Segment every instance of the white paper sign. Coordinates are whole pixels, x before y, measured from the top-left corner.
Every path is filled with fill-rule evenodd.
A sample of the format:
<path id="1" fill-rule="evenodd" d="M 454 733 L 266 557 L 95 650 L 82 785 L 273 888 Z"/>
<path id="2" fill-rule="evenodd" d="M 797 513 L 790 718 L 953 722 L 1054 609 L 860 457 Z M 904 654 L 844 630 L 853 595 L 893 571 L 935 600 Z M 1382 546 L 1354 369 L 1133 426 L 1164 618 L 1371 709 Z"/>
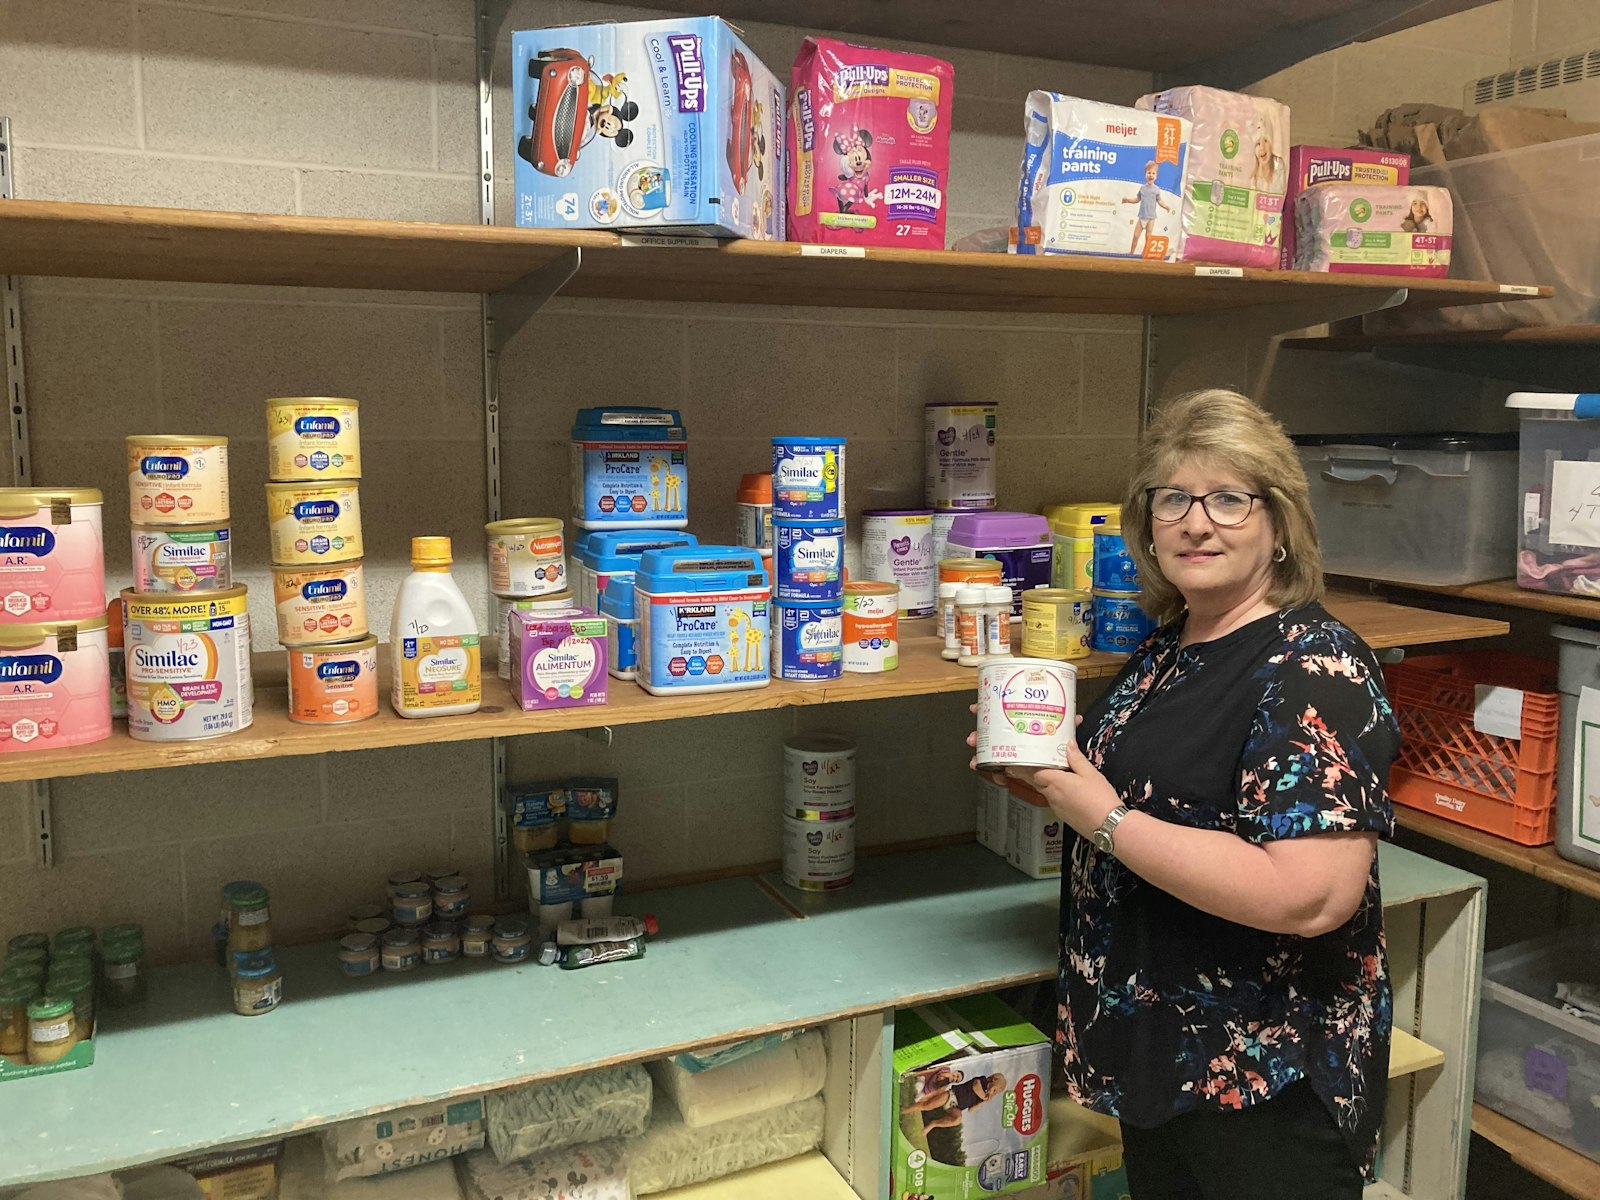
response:
<path id="1" fill-rule="evenodd" d="M 800 249 L 801 256 L 865 258 L 866 254 L 864 247 L 841 245 L 829 245 L 803 244 Z"/>
<path id="2" fill-rule="evenodd" d="M 1571 836 L 1576 847 L 1600 854 L 1600 690 L 1584 687 L 1580 693 L 1576 714 L 1573 762 Z"/>
<path id="3" fill-rule="evenodd" d="M 1560 460 L 1553 463 L 1549 538 L 1552 543 L 1571 546 L 1600 547 L 1600 463 L 1578 460 Z"/>
<path id="4" fill-rule="evenodd" d="M 1205 278 L 1243 278 L 1243 269 L 1238 267 L 1205 265 L 1195 267 L 1195 276 Z"/>
<path id="5" fill-rule="evenodd" d="M 1515 739 L 1522 738 L 1522 716 L 1524 692 L 1518 689 L 1477 684 L 1475 691 L 1474 729 L 1481 733 Z"/>

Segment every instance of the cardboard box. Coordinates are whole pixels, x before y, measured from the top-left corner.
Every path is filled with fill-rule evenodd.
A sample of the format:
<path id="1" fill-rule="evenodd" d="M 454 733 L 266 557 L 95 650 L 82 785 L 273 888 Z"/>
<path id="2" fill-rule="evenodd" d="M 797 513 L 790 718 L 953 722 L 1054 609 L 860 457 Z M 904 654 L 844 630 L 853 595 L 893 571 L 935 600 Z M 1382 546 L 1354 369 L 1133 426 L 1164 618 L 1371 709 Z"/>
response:
<path id="1" fill-rule="evenodd" d="M 1002 857 L 1006 856 L 1007 843 L 1010 793 L 1006 788 L 980 777 L 977 810 L 977 842 Z"/>
<path id="2" fill-rule="evenodd" d="M 177 1161 L 173 1165 L 193 1176 L 208 1200 L 276 1200 L 279 1181 L 278 1168 L 283 1149 L 281 1140 L 267 1143 L 211 1152 Z"/>
<path id="3" fill-rule="evenodd" d="M 1123 1160 L 1119 1123 L 1115 1118 L 1090 1111 L 1066 1096 L 1057 1096 L 1049 1103 L 1049 1125 L 1047 1183 L 1019 1194 L 1016 1200 L 1130 1200 Z"/>
<path id="4" fill-rule="evenodd" d="M 508 616 L 512 693 L 523 710 L 603 705 L 608 701 L 607 620 L 581 607 L 546 610 L 511 610 Z"/>
<path id="5" fill-rule="evenodd" d="M 1005 796 L 1007 803 L 1007 823 L 1006 858 L 1009 863 L 1032 878 L 1058 877 L 1061 873 L 1064 846 L 1069 827 L 1049 808 L 1031 804 L 1007 792 Z"/>
<path id="6" fill-rule="evenodd" d="M 1047 1180 L 1048 1107 L 1051 1043 L 1046 1036 L 993 996 L 976 996 L 897 1013 L 895 1031 L 896 1120 L 891 1161 L 895 1195 L 919 1194 L 941 1200 L 967 1200 L 1036 1187 Z"/>
<path id="7" fill-rule="evenodd" d="M 514 32 L 512 42 L 515 214 L 519 226 L 576 229 L 638 229 L 668 233 L 782 240 L 785 226 L 785 89 L 730 25 L 716 17 L 689 17 L 655 21 L 601 23 Z"/>

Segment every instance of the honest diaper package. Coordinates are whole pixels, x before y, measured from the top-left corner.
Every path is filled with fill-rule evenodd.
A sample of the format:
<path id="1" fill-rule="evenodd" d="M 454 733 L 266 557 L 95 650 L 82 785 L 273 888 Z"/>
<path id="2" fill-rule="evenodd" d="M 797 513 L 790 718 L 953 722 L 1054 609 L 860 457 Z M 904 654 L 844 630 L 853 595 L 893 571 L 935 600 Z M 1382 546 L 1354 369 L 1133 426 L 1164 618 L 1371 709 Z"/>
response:
<path id="1" fill-rule="evenodd" d="M 669 20 L 581 25 L 515 32 L 512 41 L 515 213 L 517 225 L 551 228 L 646 228 L 678 233 L 780 240 L 784 235 L 784 88 L 729 24 L 713 16 Z"/>
<path id="2" fill-rule="evenodd" d="M 1365 185 L 1407 185 L 1410 174 L 1410 158 L 1408 154 L 1385 150 L 1358 148 L 1345 149 L 1297 144 L 1290 149 L 1288 188 L 1285 196 L 1280 267 L 1292 270 L 1294 263 L 1295 226 L 1295 203 L 1299 194 L 1308 188 L 1333 183 L 1351 183 Z"/>
<path id="3" fill-rule="evenodd" d="M 1290 108 L 1274 100 L 1200 86 L 1186 86 L 1147 95 L 1137 100 L 1137 108 L 1189 120 L 1191 127 L 1182 219 L 1185 237 L 1182 259 L 1261 268 L 1278 266 L 1288 172 Z"/>
<path id="4" fill-rule="evenodd" d="M 1352 184 L 1329 184 L 1307 190 L 1297 198 L 1294 216 L 1296 224 L 1296 269 L 1340 273 L 1391 274 L 1442 277 L 1449 273 L 1453 215 L 1450 193 L 1444 188 L 1428 186 L 1387 187 Z"/>
<path id="5" fill-rule="evenodd" d="M 794 63 L 791 81 L 788 159 L 788 236 L 795 241 L 943 249 L 953 104 L 953 66 L 944 60 L 907 52 L 875 49 L 821 37 L 807 37 Z"/>
<path id="6" fill-rule="evenodd" d="M 1028 96 L 1025 117 L 1026 138 L 1013 249 L 1020 254 L 1086 254 L 1176 261 L 1183 245 L 1182 210 L 1189 124 L 1185 119 L 1036 90 Z"/>

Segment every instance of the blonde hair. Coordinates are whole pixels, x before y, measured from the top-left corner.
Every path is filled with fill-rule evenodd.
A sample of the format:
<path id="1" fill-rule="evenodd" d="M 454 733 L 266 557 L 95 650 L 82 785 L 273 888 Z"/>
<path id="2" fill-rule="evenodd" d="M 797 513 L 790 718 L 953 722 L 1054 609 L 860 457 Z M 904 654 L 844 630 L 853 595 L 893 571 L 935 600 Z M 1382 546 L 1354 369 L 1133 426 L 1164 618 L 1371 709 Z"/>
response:
<path id="1" fill-rule="evenodd" d="M 1207 389 L 1185 395 L 1164 406 L 1148 427 L 1135 454 L 1131 478 L 1121 511 L 1124 540 L 1137 566 L 1142 590 L 1140 605 L 1160 622 L 1176 619 L 1186 608 L 1181 592 L 1162 574 L 1152 550 L 1152 519 L 1147 489 L 1166 485 L 1183 464 L 1198 459 L 1236 474 L 1263 496 L 1285 559 L 1272 565 L 1273 581 L 1266 599 L 1280 609 L 1319 601 L 1323 595 L 1323 567 L 1306 477 L 1297 450 L 1279 423 L 1247 397 L 1229 389 Z"/>

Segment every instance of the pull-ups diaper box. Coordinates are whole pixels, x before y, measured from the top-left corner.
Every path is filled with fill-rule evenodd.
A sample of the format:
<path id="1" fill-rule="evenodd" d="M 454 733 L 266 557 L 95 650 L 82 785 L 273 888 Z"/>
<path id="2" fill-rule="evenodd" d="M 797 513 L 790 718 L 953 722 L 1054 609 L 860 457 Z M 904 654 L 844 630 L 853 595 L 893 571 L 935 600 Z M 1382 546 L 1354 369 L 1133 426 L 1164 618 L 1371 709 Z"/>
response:
<path id="1" fill-rule="evenodd" d="M 1084 254 L 1177 261 L 1183 245 L 1182 211 L 1189 126 L 1188 120 L 1036 90 L 1028 96 L 1025 117 L 1026 144 L 1021 174 L 1017 228 L 1012 245 L 1017 254 Z"/>
<path id="2" fill-rule="evenodd" d="M 1373 149 L 1341 149 L 1296 144 L 1290 151 L 1288 189 L 1285 196 L 1283 231 L 1280 265 L 1281 269 L 1292 269 L 1294 265 L 1295 227 L 1294 214 L 1297 197 L 1309 188 L 1331 184 L 1343 184 L 1403 186 L 1409 183 L 1410 159 L 1409 154 Z"/>
<path id="3" fill-rule="evenodd" d="M 1191 125 L 1183 215 L 1184 259 L 1259 268 L 1274 268 L 1279 262 L 1288 171 L 1290 108 L 1274 100 L 1200 86 L 1187 86 L 1147 95 L 1135 102 L 1139 109 L 1185 118 Z"/>
<path id="4" fill-rule="evenodd" d="M 784 236 L 784 88 L 729 24 L 713 16 L 655 21 L 578 25 L 513 33 L 512 43 L 515 211 L 517 225 L 550 228 L 637 228 L 677 233 L 779 240 Z"/>
<path id="5" fill-rule="evenodd" d="M 1453 221 L 1451 195 L 1445 188 L 1420 186 L 1394 187 L 1328 183 L 1300 194 L 1295 204 L 1296 269 L 1337 273 L 1390 274 L 1441 277 L 1449 274 Z"/>

